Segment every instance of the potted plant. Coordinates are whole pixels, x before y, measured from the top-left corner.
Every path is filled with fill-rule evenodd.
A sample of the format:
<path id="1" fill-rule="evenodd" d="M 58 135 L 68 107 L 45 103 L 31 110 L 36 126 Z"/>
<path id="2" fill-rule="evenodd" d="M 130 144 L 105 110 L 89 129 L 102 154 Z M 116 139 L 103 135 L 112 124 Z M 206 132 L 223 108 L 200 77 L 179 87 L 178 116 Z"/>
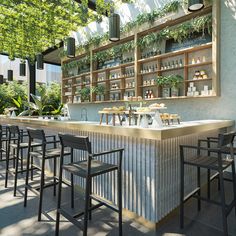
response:
<path id="1" fill-rule="evenodd" d="M 80 92 L 82 100 L 85 102 L 90 100 L 90 88 L 89 87 L 85 87 L 81 89 Z"/>
<path id="2" fill-rule="evenodd" d="M 96 94 L 96 101 L 104 101 L 105 93 L 105 86 L 103 85 L 98 85 L 92 88 L 92 92 Z"/>
<path id="3" fill-rule="evenodd" d="M 157 76 L 156 80 L 156 84 L 161 87 L 162 87 L 162 97 L 169 97 L 170 95 L 170 88 L 171 84 L 170 81 L 169 76 Z"/>
<path id="4" fill-rule="evenodd" d="M 179 96 L 179 88 L 181 84 L 183 81 L 183 77 L 179 75 L 170 75 L 169 77 L 171 89 L 171 95 L 172 97 Z"/>

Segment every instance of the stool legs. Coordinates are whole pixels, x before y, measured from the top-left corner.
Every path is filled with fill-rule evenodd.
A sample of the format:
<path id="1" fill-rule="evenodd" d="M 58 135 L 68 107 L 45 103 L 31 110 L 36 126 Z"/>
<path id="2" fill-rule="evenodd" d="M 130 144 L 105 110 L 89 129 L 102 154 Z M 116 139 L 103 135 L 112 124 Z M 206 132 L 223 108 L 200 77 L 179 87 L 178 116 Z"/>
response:
<path id="1" fill-rule="evenodd" d="M 53 171 L 54 183 L 53 195 L 56 196 L 56 171 L 57 163 L 56 156 L 53 161 L 54 161 L 54 167 Z"/>
<path id="2" fill-rule="evenodd" d="M 90 188 L 91 182 L 91 178 L 87 176 L 86 179 L 86 183 L 85 198 L 85 204 L 84 219 L 84 223 L 83 236 L 87 236 L 88 219 L 89 211 L 90 194 Z"/>
<path id="3" fill-rule="evenodd" d="M 225 236 L 229 235 L 228 234 L 227 219 L 226 207 L 225 198 L 224 184 L 223 173 L 223 172 L 221 169 L 219 172 L 220 185 L 221 191 L 220 190 L 221 200 L 222 215 L 223 231 Z"/>
<path id="4" fill-rule="evenodd" d="M 24 207 L 28 206 L 27 205 L 27 201 L 28 187 L 29 175 L 30 159 L 30 151 L 28 151 L 27 159 L 26 168 L 26 172 L 25 187 L 24 202 Z"/>
<path id="5" fill-rule="evenodd" d="M 116 190 L 118 190 L 117 194 L 118 200 L 118 207 L 119 213 L 117 214 L 119 214 L 118 218 L 119 224 L 119 236 L 122 236 L 122 176 L 121 169 L 118 169 L 117 183 L 118 189 Z"/>
<path id="6" fill-rule="evenodd" d="M 20 152 L 19 147 L 18 145 L 16 152 L 16 161 L 15 172 L 14 187 L 14 196 L 16 196 L 16 192 L 17 184 L 18 173 L 19 159 L 19 150 Z M 21 158 L 23 158 L 22 155 Z"/>
<path id="7" fill-rule="evenodd" d="M 233 161 L 232 166 L 232 175 L 233 189 L 234 196 L 235 206 L 235 216 L 236 214 L 236 185 L 235 170 L 235 164 Z"/>
<path id="8" fill-rule="evenodd" d="M 183 229 L 184 225 L 184 164 L 183 153 L 183 149 L 181 146 L 180 151 L 180 157 L 181 161 L 180 166 L 180 228 Z"/>
<path id="9" fill-rule="evenodd" d="M 198 195 L 200 198 L 201 194 L 201 180 L 200 171 L 200 167 L 198 167 L 197 170 L 197 184 L 199 189 L 198 191 Z M 201 201 L 199 197 L 198 199 L 198 211 L 202 210 L 201 209 Z"/>
<path id="10" fill-rule="evenodd" d="M 40 193 L 39 204 L 38 217 L 38 221 L 41 221 L 42 204 L 43 198 L 44 182 L 45 182 L 44 179 L 45 163 L 45 158 L 42 158 L 42 168 L 41 173 L 40 188 Z"/>
<path id="11" fill-rule="evenodd" d="M 9 167 L 10 152 L 10 142 L 8 142 L 8 145 L 6 159 L 6 169 L 5 184 L 5 188 L 7 188 L 8 181 Z"/>
<path id="12" fill-rule="evenodd" d="M 62 182 L 62 166 L 63 158 L 61 158 L 61 161 L 59 171 L 59 175 L 58 190 L 58 195 L 57 208 L 56 219 L 56 223 L 55 236 L 58 236 L 59 234 L 59 229 L 60 217 L 60 213 L 59 211 L 61 207 L 61 198 Z M 62 154 L 64 151 L 63 149 Z"/>

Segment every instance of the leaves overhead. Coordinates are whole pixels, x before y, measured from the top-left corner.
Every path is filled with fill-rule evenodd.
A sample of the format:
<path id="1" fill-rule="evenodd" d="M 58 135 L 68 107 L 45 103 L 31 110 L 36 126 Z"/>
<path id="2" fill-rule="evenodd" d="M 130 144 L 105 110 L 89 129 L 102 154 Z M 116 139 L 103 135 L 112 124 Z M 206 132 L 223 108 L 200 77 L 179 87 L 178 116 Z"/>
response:
<path id="1" fill-rule="evenodd" d="M 97 14 L 94 12 L 88 9 L 88 0 L 82 0 L 80 5 L 73 0 L 56 0 L 58 1 L 50 0 L 1 0 L 0 5 L 0 53 L 7 53 L 12 61 L 15 57 L 24 58 L 22 59 L 29 58 L 33 61 L 36 54 L 45 50 L 48 48 L 56 45 L 67 37 L 71 31 L 76 31 L 79 26 L 85 26 L 92 21 L 99 19 L 103 13 L 110 11 L 111 4 L 103 1 L 96 1 Z"/>

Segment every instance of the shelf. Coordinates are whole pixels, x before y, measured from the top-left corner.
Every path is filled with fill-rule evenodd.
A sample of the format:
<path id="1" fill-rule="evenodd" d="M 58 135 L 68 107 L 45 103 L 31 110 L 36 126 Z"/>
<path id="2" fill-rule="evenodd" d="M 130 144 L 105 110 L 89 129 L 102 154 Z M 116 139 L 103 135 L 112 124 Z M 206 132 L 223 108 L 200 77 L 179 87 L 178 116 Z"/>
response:
<path id="1" fill-rule="evenodd" d="M 155 84 L 153 85 L 142 85 L 138 87 L 144 87 L 142 88 L 149 87 L 159 87 Z"/>
<path id="2" fill-rule="evenodd" d="M 104 68 L 103 69 L 95 70 L 94 69 L 93 73 L 100 73 L 113 70 L 120 69 L 124 67 L 129 67 L 134 66 L 134 62 L 128 62 L 130 63 L 121 64 L 117 66 Z"/>
<path id="3" fill-rule="evenodd" d="M 207 49 L 212 47 L 212 42 L 202 45 L 198 46 L 196 46 L 179 50 L 177 51 L 166 53 L 165 53 L 151 57 L 147 58 L 141 59 L 138 60 L 138 63 L 144 63 L 156 60 L 157 59 L 162 59 L 170 57 L 173 57 L 186 53 L 194 52 L 195 51 Z"/>
<path id="4" fill-rule="evenodd" d="M 128 87 L 130 88 L 125 88 L 125 90 L 135 90 L 135 87 Z"/>
<path id="5" fill-rule="evenodd" d="M 206 62 L 191 64 L 185 66 L 188 67 L 188 68 L 201 66 L 208 65 L 212 64 L 212 61 L 208 61 L 210 62 Z"/>
<path id="6" fill-rule="evenodd" d="M 111 82 L 112 81 L 117 81 L 123 79 L 123 77 L 119 77 L 121 78 L 108 79 L 107 81 Z"/>
<path id="7" fill-rule="evenodd" d="M 207 78 L 209 79 L 205 79 L 191 80 L 190 80 L 183 81 L 187 83 L 192 82 L 199 82 L 210 81 L 213 79 L 211 78 Z"/>
<path id="8" fill-rule="evenodd" d="M 95 85 L 97 82 L 97 84 L 100 83 L 105 83 L 109 80 L 103 80 L 101 81 L 94 82 Z"/>
<path id="9" fill-rule="evenodd" d="M 150 71 L 152 72 L 141 73 L 137 74 L 143 76 L 153 74 L 155 74 L 159 71 Z"/>
<path id="10" fill-rule="evenodd" d="M 128 62 L 130 63 L 126 63 L 111 67 L 104 68 L 96 70 L 93 70 L 94 73 L 101 73 L 101 72 L 109 70 L 109 71 L 114 70 L 115 70 L 125 67 L 130 67 L 134 66 L 134 62 Z"/>
<path id="11" fill-rule="evenodd" d="M 173 68 L 172 68 L 160 70 L 157 71 L 159 72 L 165 72 L 177 70 L 184 69 L 184 66 L 181 67 Z"/>
<path id="12" fill-rule="evenodd" d="M 87 76 L 90 75 L 90 72 L 86 72 L 81 74 L 68 77 L 62 78 L 64 80 L 68 80 L 78 78 L 83 76 Z"/>
<path id="13" fill-rule="evenodd" d="M 110 89 L 109 92 L 117 92 L 123 90 L 124 90 L 124 88 L 120 88 L 118 89 Z"/>

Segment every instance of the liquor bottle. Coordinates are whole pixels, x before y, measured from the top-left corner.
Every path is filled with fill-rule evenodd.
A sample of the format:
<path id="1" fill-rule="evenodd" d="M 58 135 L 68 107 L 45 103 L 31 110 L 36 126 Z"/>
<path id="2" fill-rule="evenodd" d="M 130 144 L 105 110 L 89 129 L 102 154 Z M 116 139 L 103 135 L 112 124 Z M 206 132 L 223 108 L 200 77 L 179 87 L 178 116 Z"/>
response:
<path id="1" fill-rule="evenodd" d="M 152 68 L 150 64 L 148 71 L 148 72 L 152 72 Z"/>
<path id="2" fill-rule="evenodd" d="M 175 67 L 178 68 L 179 64 L 177 59 L 176 62 Z"/>
<path id="3" fill-rule="evenodd" d="M 171 67 L 171 65 L 169 61 L 168 63 L 168 69 L 172 68 Z"/>
<path id="4" fill-rule="evenodd" d="M 174 61 L 172 61 L 172 68 L 176 67 L 175 66 Z"/>
<path id="5" fill-rule="evenodd" d="M 164 67 L 162 62 L 161 65 L 161 70 L 164 70 Z"/>
<path id="6" fill-rule="evenodd" d="M 179 67 L 182 67 L 183 66 L 182 59 L 180 59 L 179 63 Z"/>
<path id="7" fill-rule="evenodd" d="M 158 69 L 158 65 L 156 63 L 155 67 L 155 71 L 159 70 Z"/>
<path id="8" fill-rule="evenodd" d="M 155 67 L 153 63 L 152 68 L 152 72 L 156 71 L 155 70 Z"/>
<path id="9" fill-rule="evenodd" d="M 146 90 L 145 93 L 145 97 L 144 95 L 145 99 L 148 99 L 149 94 L 149 90 Z"/>
<path id="10" fill-rule="evenodd" d="M 164 68 L 166 71 L 167 67 L 167 63 L 164 64 Z"/>

